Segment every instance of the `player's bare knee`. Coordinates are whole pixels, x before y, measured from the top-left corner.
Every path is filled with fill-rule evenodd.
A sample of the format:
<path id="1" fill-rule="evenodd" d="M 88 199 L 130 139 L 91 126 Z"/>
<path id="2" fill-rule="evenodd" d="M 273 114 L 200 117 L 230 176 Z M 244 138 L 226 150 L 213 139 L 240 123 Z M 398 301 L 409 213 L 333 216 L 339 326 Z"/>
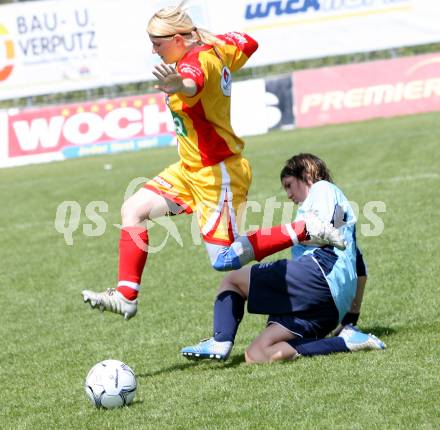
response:
<path id="1" fill-rule="evenodd" d="M 243 284 L 241 274 L 237 271 L 230 272 L 223 278 L 217 291 L 217 295 L 225 291 L 234 291 L 239 294 L 244 298 L 247 299 L 248 294 L 247 290 L 247 286 Z"/>
<path id="2" fill-rule="evenodd" d="M 245 351 L 245 362 L 249 364 L 256 363 L 258 362 L 254 357 L 253 349 L 250 347 L 248 347 Z"/>
<path id="3" fill-rule="evenodd" d="M 252 343 L 245 351 L 245 361 L 250 364 L 253 363 L 263 363 L 268 361 L 263 349 L 257 344 L 256 343 Z"/>
<path id="4" fill-rule="evenodd" d="M 233 291 L 237 293 L 238 294 L 243 295 L 240 289 L 238 288 L 231 282 L 226 279 L 227 277 L 226 278 L 222 280 L 218 289 L 217 290 L 217 296 L 226 291 Z"/>
<path id="5" fill-rule="evenodd" d="M 220 283 L 219 290 L 226 290 L 231 288 L 228 288 L 232 285 L 234 285 L 233 278 L 233 273 L 235 272 L 229 272 L 223 278 L 221 282 Z"/>
<path id="6" fill-rule="evenodd" d="M 128 200 L 124 202 L 121 208 L 121 218 L 123 226 L 135 226 L 140 224 L 144 221 L 149 218 L 150 208 L 146 207 L 139 207 L 132 201 Z"/>
<path id="7" fill-rule="evenodd" d="M 124 203 L 121 208 L 121 216 L 122 224 L 124 227 L 133 226 L 137 225 L 140 221 L 136 215 L 136 212 L 133 207 L 125 203 Z"/>
<path id="8" fill-rule="evenodd" d="M 127 201 L 126 201 L 122 204 L 120 212 L 122 222 L 127 221 L 130 215 L 130 206 Z"/>

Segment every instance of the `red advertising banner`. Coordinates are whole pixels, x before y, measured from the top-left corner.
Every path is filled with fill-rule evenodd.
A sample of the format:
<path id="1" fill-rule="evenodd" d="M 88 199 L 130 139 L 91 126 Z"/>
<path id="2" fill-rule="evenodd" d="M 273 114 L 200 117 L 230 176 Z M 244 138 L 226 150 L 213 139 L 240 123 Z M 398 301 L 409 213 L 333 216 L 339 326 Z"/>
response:
<path id="1" fill-rule="evenodd" d="M 293 74 L 294 86 L 295 120 L 296 127 L 308 127 L 365 120 L 380 117 L 388 117 L 434 111 L 440 111 L 440 53 L 389 60 L 300 71 Z"/>
<path id="2" fill-rule="evenodd" d="M 8 162 L 3 164 L 12 165 L 79 157 L 88 155 L 107 154 L 152 147 L 170 145 L 174 139 L 174 126 L 162 93 L 148 95 L 57 106 L 53 107 L 12 112 L 2 116 L 2 121 L 7 131 L 6 136 L 0 135 L 0 140 L 6 140 L 0 144 L 7 149 L 5 156 Z"/>

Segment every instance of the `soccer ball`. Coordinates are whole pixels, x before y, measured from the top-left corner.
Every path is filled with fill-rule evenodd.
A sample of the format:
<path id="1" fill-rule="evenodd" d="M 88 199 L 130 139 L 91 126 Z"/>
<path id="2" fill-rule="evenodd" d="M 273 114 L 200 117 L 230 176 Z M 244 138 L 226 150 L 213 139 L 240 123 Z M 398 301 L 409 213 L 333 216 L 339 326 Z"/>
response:
<path id="1" fill-rule="evenodd" d="M 131 368 L 122 362 L 117 360 L 105 360 L 98 363 L 91 368 L 85 380 L 85 388 L 86 394 L 91 403 L 98 408 L 102 407 L 108 409 L 119 407 L 132 403 L 134 399 L 137 387 L 136 377 Z"/>

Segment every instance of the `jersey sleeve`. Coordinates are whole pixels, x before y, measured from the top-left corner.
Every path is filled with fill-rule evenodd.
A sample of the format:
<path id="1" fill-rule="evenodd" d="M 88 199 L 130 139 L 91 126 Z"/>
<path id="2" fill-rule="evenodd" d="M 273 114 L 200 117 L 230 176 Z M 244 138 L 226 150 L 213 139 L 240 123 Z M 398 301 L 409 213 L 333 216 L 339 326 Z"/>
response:
<path id="1" fill-rule="evenodd" d="M 199 60 L 197 56 L 192 56 L 177 64 L 177 69 L 178 73 L 182 76 L 183 79 L 190 79 L 195 82 L 196 86 L 196 96 L 203 90 L 205 83 L 205 77 Z"/>
<path id="2" fill-rule="evenodd" d="M 336 193 L 334 187 L 329 183 L 325 181 L 321 181 L 314 184 L 311 188 L 308 197 L 301 206 L 301 213 L 304 214 L 307 212 L 312 211 L 316 213 L 321 220 L 328 222 L 332 222 L 335 214 L 335 209 L 337 208 L 338 204 Z"/>
<path id="3" fill-rule="evenodd" d="M 225 34 L 216 36 L 226 43 L 218 48 L 222 52 L 223 59 L 232 72 L 241 69 L 258 47 L 258 43 L 251 37 L 248 34 L 239 32 L 230 32 Z"/>

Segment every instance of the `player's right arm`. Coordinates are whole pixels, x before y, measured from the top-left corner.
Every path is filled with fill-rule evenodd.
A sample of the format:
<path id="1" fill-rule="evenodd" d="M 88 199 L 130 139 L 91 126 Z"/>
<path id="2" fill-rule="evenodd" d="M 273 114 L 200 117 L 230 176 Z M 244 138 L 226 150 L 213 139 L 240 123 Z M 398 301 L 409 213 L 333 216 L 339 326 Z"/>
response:
<path id="1" fill-rule="evenodd" d="M 193 79 L 183 76 L 173 67 L 164 63 L 156 65 L 153 71 L 153 75 L 158 79 L 158 82 L 155 86 L 155 88 L 168 94 L 180 93 L 190 97 L 194 96 L 197 92 L 197 83 Z"/>

